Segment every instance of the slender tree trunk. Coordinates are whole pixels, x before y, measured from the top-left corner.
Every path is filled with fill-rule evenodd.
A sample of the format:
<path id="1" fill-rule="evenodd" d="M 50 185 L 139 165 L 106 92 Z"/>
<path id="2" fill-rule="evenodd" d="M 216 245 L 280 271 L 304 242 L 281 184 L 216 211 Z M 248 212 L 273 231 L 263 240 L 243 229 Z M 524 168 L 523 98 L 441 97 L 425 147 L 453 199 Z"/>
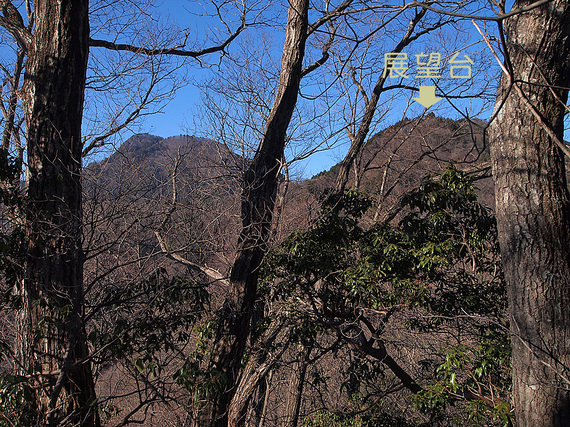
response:
<path id="1" fill-rule="evenodd" d="M 290 0 L 279 86 L 273 106 L 265 128 L 263 137 L 254 159 L 245 174 L 241 213 L 243 227 L 239 239 L 238 253 L 230 275 L 230 293 L 223 306 L 216 341 L 213 349 L 212 368 L 223 374 L 227 384 L 225 390 L 208 400 L 203 407 L 198 408 L 198 413 L 193 422 L 196 427 L 227 426 L 229 405 L 238 383 L 241 364 L 249 334 L 250 324 L 255 302 L 259 267 L 265 253 L 271 225 L 277 187 L 279 167 L 284 151 L 287 130 L 295 107 L 299 90 L 308 24 L 308 0 Z"/>
<path id="2" fill-rule="evenodd" d="M 14 73 L 12 76 L 10 84 L 10 94 L 8 103 L 7 114 L 5 118 L 5 123 L 2 138 L 2 149 L 8 152 L 10 148 L 10 144 L 13 133 L 19 131 L 15 127 L 15 117 L 17 106 L 19 85 L 24 63 L 25 53 L 24 49 L 20 49 L 17 55 Z"/>
<path id="3" fill-rule="evenodd" d="M 250 427 L 257 427 L 261 424 L 261 420 L 267 396 L 267 375 L 264 378 L 260 380 L 255 391 L 252 395 L 251 399 L 246 412 L 245 423 L 244 425 Z"/>
<path id="4" fill-rule="evenodd" d="M 280 349 L 274 347 L 275 342 L 279 337 L 281 341 L 287 341 L 291 329 L 285 327 L 285 334 L 280 334 L 284 329 L 284 322 L 280 320 L 274 320 L 263 334 L 254 345 L 240 376 L 235 392 L 228 410 L 228 426 L 233 427 L 244 425 L 248 407 L 251 406 L 251 400 L 256 392 L 260 390 L 260 385 L 271 371 L 277 361 L 285 351 L 287 347 L 283 344 Z M 260 400 L 264 399 L 263 393 L 259 398 Z"/>
<path id="5" fill-rule="evenodd" d="M 28 182 L 26 275 L 23 283 L 24 309 L 22 313 L 25 339 L 21 351 L 26 369 L 35 381 L 37 425 L 76 425 L 95 426 L 99 424 L 95 403 L 94 387 L 90 364 L 86 359 L 88 352 L 83 321 L 83 260 L 81 236 L 82 209 L 81 202 L 81 130 L 88 51 L 89 24 L 87 0 L 37 0 L 35 4 L 36 29 L 29 47 L 23 91 L 23 103 L 27 127 Z"/>
<path id="6" fill-rule="evenodd" d="M 282 427 L 297 427 L 299 419 L 303 390 L 311 352 L 313 347 L 312 348 L 312 343 L 308 345 L 299 344 L 297 350 L 297 358 L 293 364 L 293 371 L 288 383 L 285 410 L 285 420 Z"/>
<path id="7" fill-rule="evenodd" d="M 257 427 L 264 427 L 267 416 L 268 406 L 269 408 L 269 399 L 270 393 L 269 391 L 272 384 L 273 371 L 270 371 L 268 375 L 265 380 L 264 391 L 264 399 L 259 421 Z"/>
<path id="8" fill-rule="evenodd" d="M 562 141 L 564 111 L 570 83 L 570 5 L 569 1 L 555 0 L 541 7 L 508 19 L 505 28 L 509 58 L 505 66 L 513 75 L 502 77 L 497 100 L 496 117 L 489 127 L 499 238 L 511 313 L 513 381 L 513 395 L 518 426 L 570 426 L 570 205 L 562 151 L 544 129 L 549 129 Z M 514 9 L 530 4 L 532 0 L 515 2 Z"/>

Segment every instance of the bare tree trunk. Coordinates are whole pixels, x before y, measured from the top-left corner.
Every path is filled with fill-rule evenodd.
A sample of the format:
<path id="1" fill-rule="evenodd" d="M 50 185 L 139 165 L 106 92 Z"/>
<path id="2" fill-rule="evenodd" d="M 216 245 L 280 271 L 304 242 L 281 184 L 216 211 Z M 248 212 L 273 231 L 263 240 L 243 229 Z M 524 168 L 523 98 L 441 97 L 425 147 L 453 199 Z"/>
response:
<path id="1" fill-rule="evenodd" d="M 570 2 L 555 0 L 541 7 L 508 19 L 505 25 L 508 55 L 505 65 L 511 76 L 502 77 L 496 107 L 496 117 L 489 127 L 499 238 L 511 313 L 513 389 L 517 426 L 570 426 L 570 284 L 570 205 L 563 154 L 552 135 L 562 141 L 564 112 L 570 83 Z M 530 4 L 531 0 L 515 2 L 514 9 Z"/>
<path id="2" fill-rule="evenodd" d="M 81 130 L 88 51 L 89 28 L 87 0 L 40 0 L 35 3 L 36 31 L 27 47 L 28 55 L 23 91 L 23 103 L 27 126 L 28 181 L 26 274 L 22 292 L 24 299 L 23 322 L 26 342 L 22 344 L 21 354 L 26 356 L 24 366 L 35 382 L 37 425 L 100 425 L 95 405 L 95 395 L 83 321 L 83 279 L 81 173 Z"/>
<path id="3" fill-rule="evenodd" d="M 284 322 L 275 320 L 271 324 L 263 335 L 256 343 L 242 372 L 229 408 L 228 422 L 228 426 L 235 427 L 243 425 L 246 418 L 248 406 L 251 406 L 251 400 L 254 395 L 260 388 L 261 384 L 272 370 L 274 366 L 286 349 L 287 348 L 284 344 L 280 349 L 273 348 L 274 344 L 284 327 L 286 328 L 285 335 L 280 337 L 282 341 L 287 341 L 291 329 L 284 326 Z M 265 399 L 263 395 L 259 399 Z"/>
<path id="4" fill-rule="evenodd" d="M 307 345 L 299 344 L 297 352 L 297 358 L 294 362 L 293 367 L 293 372 L 290 378 L 287 391 L 285 411 L 285 420 L 283 424 L 284 427 L 297 427 L 299 419 L 303 389 L 307 370 L 312 349 L 312 344 Z"/>
<path id="5" fill-rule="evenodd" d="M 290 0 L 279 86 L 273 106 L 265 128 L 263 137 L 254 159 L 244 176 L 244 187 L 242 195 L 242 221 L 243 227 L 239 239 L 238 253 L 230 275 L 230 293 L 223 306 L 216 341 L 213 349 L 212 368 L 225 374 L 227 386 L 223 392 L 209 400 L 199 411 L 193 422 L 195 426 L 227 426 L 228 409 L 238 381 L 242 359 L 248 339 L 251 319 L 255 302 L 259 267 L 265 253 L 271 225 L 277 187 L 280 162 L 283 157 L 287 131 L 297 100 L 300 84 L 308 23 L 308 0 Z"/>
<path id="6" fill-rule="evenodd" d="M 12 76 L 10 84 L 10 94 L 8 103 L 7 114 L 5 118 L 5 124 L 2 137 L 2 149 L 8 152 L 10 147 L 11 138 L 13 133 L 19 131 L 15 127 L 15 118 L 17 106 L 19 84 L 23 69 L 24 58 L 26 53 L 24 49 L 20 49 L 17 55 L 14 73 Z"/>
<path id="7" fill-rule="evenodd" d="M 268 376 L 266 376 L 260 380 L 258 385 L 250 400 L 246 413 L 245 421 L 245 425 L 249 427 L 258 427 L 262 422 L 262 418 L 266 401 L 268 396 Z"/>
<path id="8" fill-rule="evenodd" d="M 272 383 L 273 371 L 270 371 L 268 375 L 265 379 L 265 390 L 263 404 L 260 416 L 260 419 L 257 427 L 264 427 L 268 409 L 269 405 L 269 391 Z"/>

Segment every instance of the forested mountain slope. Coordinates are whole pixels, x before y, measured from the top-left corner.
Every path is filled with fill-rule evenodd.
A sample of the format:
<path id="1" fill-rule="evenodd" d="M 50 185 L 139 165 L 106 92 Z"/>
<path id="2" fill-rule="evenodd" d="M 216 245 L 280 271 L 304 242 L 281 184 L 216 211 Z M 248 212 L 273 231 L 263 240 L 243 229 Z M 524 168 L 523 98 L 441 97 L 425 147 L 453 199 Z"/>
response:
<path id="1" fill-rule="evenodd" d="M 86 282 L 92 296 L 87 308 L 92 318 L 91 337 L 96 346 L 109 346 L 111 351 L 102 353 L 98 362 L 98 393 L 123 411 L 137 407 L 136 401 L 115 398 L 117 387 L 126 395 L 134 390 L 137 376 L 127 372 L 133 358 L 141 361 L 139 368 L 156 376 L 146 387 L 158 381 L 182 407 L 173 412 L 155 411 L 163 420 L 184 419 L 185 389 L 179 385 L 199 380 L 179 376 L 187 353 L 194 354 L 198 349 L 181 342 L 176 343 L 179 353 L 170 355 L 163 342 L 178 342 L 165 331 L 157 336 L 154 328 L 172 325 L 178 333 L 194 321 L 176 323 L 188 317 L 202 319 L 197 325 L 207 325 L 214 320 L 213 311 L 228 291 L 227 278 L 233 260 L 239 227 L 239 199 L 244 160 L 221 145 L 209 140 L 186 136 L 163 138 L 142 134 L 133 136 L 108 158 L 88 166 L 85 177 L 85 216 Z M 301 393 L 299 414 L 302 420 L 320 407 L 345 411 L 348 397 L 338 386 L 353 377 L 350 394 L 356 392 L 354 381 L 361 375 L 357 370 L 378 366 L 378 353 L 349 350 L 351 341 L 335 340 L 329 325 L 347 322 L 322 309 L 324 295 L 335 300 L 334 293 L 346 291 L 325 282 L 331 279 L 338 284 L 337 269 L 351 268 L 347 262 L 354 257 L 353 244 L 365 249 L 365 240 L 350 242 L 356 235 L 345 235 L 346 245 L 331 241 L 311 255 L 311 262 L 318 262 L 307 282 L 316 281 L 321 288 L 316 295 L 305 295 L 302 286 L 292 294 L 281 285 L 302 279 L 304 272 L 289 276 L 280 260 L 295 239 L 314 239 L 313 230 L 330 227 L 330 235 L 340 232 L 333 223 L 323 223 L 322 207 L 336 178 L 338 165 L 310 179 L 286 183 L 282 174 L 276 210 L 278 222 L 272 233 L 271 252 L 262 274 L 266 281 L 275 267 L 281 272 L 273 291 L 260 290 L 260 310 L 265 311 L 266 321 L 282 326 L 271 340 L 283 351 L 281 359 L 271 361 L 275 381 L 265 403 L 277 409 L 265 420 L 270 425 L 278 425 L 288 412 L 280 406 L 279 395 L 297 396 L 301 391 L 293 371 L 300 369 L 311 375 L 325 375 L 330 381 L 321 387 L 314 384 Z M 370 138 L 351 175 L 348 187 L 359 190 L 370 205 L 359 219 L 336 210 L 340 223 L 353 221 L 366 234 L 392 214 L 391 223 L 395 224 L 407 211 L 396 210 L 404 195 L 417 188 L 427 174 L 441 173 L 453 162 L 461 169 L 486 177 L 475 182 L 484 204 L 492 206 L 492 184 L 488 175 L 487 152 L 482 141 L 482 123 L 444 119 L 431 114 L 424 118 L 401 121 Z M 410 389 L 414 390 L 412 377 L 425 383 L 434 380 L 432 375 L 418 368 L 420 362 L 436 366 L 442 343 L 429 334 L 420 336 L 403 325 L 414 317 L 401 302 L 396 308 L 390 308 L 381 342 L 388 350 L 394 366 L 404 365 Z M 205 300 L 194 291 L 166 307 L 157 305 L 156 295 L 170 288 L 158 289 L 170 278 L 182 278 L 210 295 L 206 311 L 187 311 L 187 306 L 200 307 Z M 304 302 L 284 325 L 278 315 L 290 297 Z M 114 346 L 101 337 L 122 335 L 134 340 L 127 349 Z M 323 330 L 309 334 L 300 327 L 308 321 L 322 323 Z M 330 261 L 334 261 L 329 279 L 313 276 Z M 347 310 L 371 310 L 366 304 L 345 300 Z M 384 374 L 392 379 L 383 385 L 391 389 L 398 381 L 388 369 Z M 121 294 L 130 303 L 122 308 L 109 309 L 119 302 Z M 298 365 L 298 358 L 312 356 L 316 363 Z M 427 352 L 422 359 L 414 355 L 413 344 Z M 146 334 L 151 334 L 160 344 L 149 348 Z M 152 365 L 171 373 L 164 381 Z M 400 392 L 392 395 L 391 402 L 400 402 L 406 396 Z M 162 408 L 157 396 L 151 405 Z M 365 381 L 369 388 L 375 380 L 371 377 Z M 140 324 L 132 319 L 146 319 L 146 323 Z M 304 304 L 317 304 L 310 311 Z M 376 323 L 378 314 L 368 318 Z M 341 360 L 349 370 L 337 365 Z M 122 362 L 125 352 L 132 355 Z M 317 239 L 314 245 L 326 244 Z"/>
<path id="2" fill-rule="evenodd" d="M 144 205 L 171 203 L 175 187 L 177 203 L 198 208 L 194 218 L 211 211 L 212 204 L 217 205 L 218 225 L 229 221 L 235 223 L 241 180 L 246 160 L 232 152 L 225 146 L 206 139 L 185 135 L 163 138 L 147 134 L 137 134 L 128 139 L 108 158 L 88 166 L 85 181 L 86 201 L 113 197 Z M 454 120 L 437 117 L 431 113 L 426 118 L 404 119 L 371 137 L 350 176 L 349 186 L 374 197 L 376 201 L 373 216 L 377 219 L 395 206 L 402 195 L 419 184 L 426 175 L 440 172 L 452 161 L 462 170 L 467 170 L 485 178 L 477 181 L 481 199 L 486 206 L 493 207 L 492 180 L 489 176 L 489 154 L 482 137 L 484 123 L 480 121 Z M 339 164 L 309 179 L 288 183 L 282 182 L 280 192 L 286 191 L 285 198 L 278 207 L 282 212 L 278 227 L 281 234 L 306 225 L 314 211 L 323 192 L 333 187 Z"/>
<path id="3" fill-rule="evenodd" d="M 494 208 L 493 184 L 490 175 L 490 168 L 488 147 L 483 140 L 484 123 L 480 121 L 454 120 L 438 117 L 431 113 L 425 117 L 403 120 L 378 133 L 370 138 L 351 173 L 347 188 L 356 189 L 374 197 L 374 207 L 370 212 L 371 220 L 377 220 L 393 211 L 402 195 L 419 185 L 427 175 L 441 172 L 452 162 L 461 170 L 470 171 L 477 179 L 476 186 L 479 190 L 479 196 L 484 205 Z M 291 231 L 308 215 L 303 209 L 313 210 L 323 192 L 334 186 L 339 167 L 338 163 L 329 170 L 320 173 L 310 179 L 299 182 L 289 186 L 284 209 L 285 213 L 279 226 Z"/>

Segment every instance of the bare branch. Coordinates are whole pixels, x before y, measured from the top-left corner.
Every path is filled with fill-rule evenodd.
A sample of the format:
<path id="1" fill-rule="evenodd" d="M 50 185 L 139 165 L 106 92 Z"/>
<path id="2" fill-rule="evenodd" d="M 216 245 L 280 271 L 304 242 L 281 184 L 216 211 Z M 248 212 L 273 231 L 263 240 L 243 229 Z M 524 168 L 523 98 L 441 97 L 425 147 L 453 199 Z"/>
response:
<path id="1" fill-rule="evenodd" d="M 419 2 L 415 1 L 407 5 L 408 7 L 417 6 L 435 12 L 439 14 L 463 18 L 479 20 L 500 22 L 509 17 L 523 13 L 534 9 L 544 5 L 552 1 L 553 0 L 540 0 L 536 2 L 511 11 L 507 13 L 500 14 L 496 16 L 486 16 L 466 14 L 455 12 L 450 12 L 435 8 L 423 2 Z"/>
<path id="2" fill-rule="evenodd" d="M 32 42 L 32 35 L 25 25 L 22 17 L 18 10 L 14 6 L 10 0 L 0 0 L 0 8 L 3 16 L 0 16 L 0 25 L 4 27 L 16 40 L 18 44 L 22 49 L 27 50 Z"/>
<path id="3" fill-rule="evenodd" d="M 121 124 L 114 125 L 103 134 L 95 137 L 83 151 L 82 154 L 85 157 L 94 149 L 105 145 L 105 141 L 112 136 L 124 129 L 143 114 L 144 109 L 152 102 L 151 95 L 155 87 L 161 80 L 153 75 L 153 79 L 139 104 L 128 116 Z"/>
<path id="4" fill-rule="evenodd" d="M 526 106 L 528 107 L 532 114 L 543 129 L 565 155 L 570 159 L 570 148 L 562 141 L 560 139 L 552 129 L 544 120 L 541 114 L 537 110 L 535 106 L 531 103 L 518 84 L 514 80 L 512 74 L 507 71 L 506 67 L 502 64 L 485 34 L 478 27 L 474 21 L 473 23 L 482 36 L 484 40 L 493 54 L 493 55 L 510 81 L 510 86 L 515 88 L 516 91 Z M 559 102 L 561 100 L 557 97 L 556 97 Z"/>
<path id="5" fill-rule="evenodd" d="M 316 61 L 312 64 L 308 66 L 303 69 L 301 75 L 303 77 L 315 70 L 324 64 L 328 60 L 330 56 L 329 51 L 333 43 L 336 32 L 336 28 L 331 25 L 331 32 L 328 40 L 322 49 L 322 54 L 321 58 Z"/>
<path id="6" fill-rule="evenodd" d="M 371 122 L 376 111 L 377 104 L 380 98 L 381 94 L 385 91 L 384 86 L 387 77 L 384 73 L 379 78 L 374 88 L 371 96 L 366 105 L 366 110 L 359 127 L 357 133 L 351 142 L 351 146 L 345 158 L 341 163 L 335 186 L 336 189 L 341 192 L 345 189 L 348 179 L 349 172 L 354 162 L 364 143 L 365 138 L 368 134 Z M 405 34 L 392 52 L 400 52 L 408 45 L 422 35 L 440 26 L 439 24 L 421 31 L 414 35 L 414 31 L 417 25 L 426 14 L 426 10 L 421 10 L 411 19 Z"/>
<path id="7" fill-rule="evenodd" d="M 353 2 L 353 0 L 346 0 L 332 11 L 323 16 L 313 23 L 314 24 L 309 25 L 308 36 L 314 32 L 323 25 L 336 17 L 340 16 Z"/>
<path id="8" fill-rule="evenodd" d="M 162 251 L 167 255 L 173 259 L 187 266 L 197 269 L 205 274 L 213 280 L 222 282 L 224 284 L 229 283 L 227 278 L 223 276 L 220 272 L 214 269 L 192 262 L 173 251 L 170 251 L 167 246 L 165 241 L 162 237 L 158 231 L 154 231 L 155 235 L 158 241 Z"/>
<path id="9" fill-rule="evenodd" d="M 196 51 L 183 50 L 181 46 L 170 48 L 148 48 L 125 44 L 116 43 L 102 40 L 92 39 L 90 37 L 89 44 L 92 47 L 102 47 L 110 50 L 119 51 L 127 51 L 150 56 L 163 55 L 171 55 L 185 57 L 197 58 L 211 53 L 220 52 L 224 53 L 229 44 L 246 28 L 245 14 L 243 14 L 241 18 L 241 24 L 224 42 L 219 45 L 210 47 Z"/>

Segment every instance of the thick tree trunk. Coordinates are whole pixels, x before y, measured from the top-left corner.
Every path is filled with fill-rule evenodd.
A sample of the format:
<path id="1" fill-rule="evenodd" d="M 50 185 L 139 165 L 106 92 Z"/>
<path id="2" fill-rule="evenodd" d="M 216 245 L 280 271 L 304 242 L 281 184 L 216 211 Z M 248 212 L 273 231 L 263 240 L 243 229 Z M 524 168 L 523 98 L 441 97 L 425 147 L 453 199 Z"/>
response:
<path id="1" fill-rule="evenodd" d="M 287 131 L 296 103 L 300 85 L 308 24 L 308 0 L 290 0 L 279 86 L 273 106 L 265 128 L 262 140 L 253 161 L 244 176 L 244 188 L 242 196 L 242 231 L 240 235 L 238 251 L 230 276 L 231 289 L 222 309 L 220 322 L 212 357 L 212 367 L 224 375 L 227 383 L 225 390 L 218 395 L 209 399 L 204 406 L 198 409 L 198 413 L 193 422 L 195 426 L 205 427 L 212 426 L 227 426 L 228 409 L 238 381 L 242 360 L 249 334 L 250 324 L 255 302 L 259 267 L 265 253 L 271 225 L 277 187 L 279 167 L 283 156 Z"/>
<path id="2" fill-rule="evenodd" d="M 512 80 L 505 75 L 501 80 L 497 102 L 497 114 L 489 129 L 495 190 L 498 229 L 511 313 L 513 380 L 513 393 L 518 426 L 570 426 L 570 205 L 562 152 L 544 130 L 546 126 L 562 140 L 564 111 L 570 83 L 570 2 L 556 0 L 541 7 L 508 19 L 505 30 L 510 61 L 505 62 L 507 69 L 512 65 Z M 529 4 L 532 0 L 516 1 L 514 9 Z"/>
<path id="3" fill-rule="evenodd" d="M 259 382 L 255 390 L 252 394 L 249 405 L 247 407 L 244 425 L 248 427 L 258 427 L 261 423 L 263 413 L 265 404 L 267 400 L 268 394 L 268 379 L 266 375 Z"/>
<path id="4" fill-rule="evenodd" d="M 88 51 L 89 24 L 88 19 L 88 0 L 40 0 L 35 2 L 35 32 L 29 46 L 23 90 L 23 99 L 27 128 L 28 181 L 26 274 L 23 287 L 24 304 L 23 319 L 25 341 L 21 349 L 26 369 L 35 381 L 37 425 L 98 425 L 93 379 L 89 362 L 85 360 L 88 354 L 83 321 L 83 260 L 81 236 L 82 209 L 81 204 L 81 130 Z"/>

